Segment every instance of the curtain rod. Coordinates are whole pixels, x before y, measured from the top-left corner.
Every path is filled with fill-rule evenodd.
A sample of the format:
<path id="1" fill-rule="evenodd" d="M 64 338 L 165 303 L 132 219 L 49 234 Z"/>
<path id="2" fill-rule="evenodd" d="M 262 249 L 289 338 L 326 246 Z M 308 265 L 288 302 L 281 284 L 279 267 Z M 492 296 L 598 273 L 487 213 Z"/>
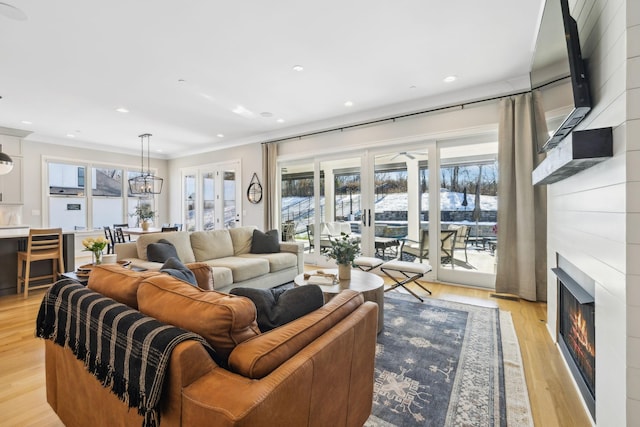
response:
<path id="1" fill-rule="evenodd" d="M 338 131 L 342 132 L 345 130 L 377 124 L 389 121 L 395 122 L 396 120 L 431 113 L 454 108 L 458 108 L 463 109 L 468 106 L 480 103 L 503 99 L 532 92 L 528 90 L 510 94 L 476 100 L 463 103 L 440 107 L 403 114 L 387 118 L 377 119 L 355 124 L 337 127 L 298 135 L 289 137 L 271 140 L 260 143 L 263 144 L 269 144 L 304 138 Z"/>

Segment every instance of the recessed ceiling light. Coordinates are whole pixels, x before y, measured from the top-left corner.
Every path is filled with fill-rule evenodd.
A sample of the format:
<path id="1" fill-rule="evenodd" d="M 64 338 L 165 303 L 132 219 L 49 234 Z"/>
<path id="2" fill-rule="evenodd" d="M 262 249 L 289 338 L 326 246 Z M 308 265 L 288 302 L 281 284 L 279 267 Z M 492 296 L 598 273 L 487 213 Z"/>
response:
<path id="1" fill-rule="evenodd" d="M 355 104 L 351 101 L 346 101 L 344 104 L 345 107 L 351 107 Z"/>
<path id="2" fill-rule="evenodd" d="M 70 138 L 75 138 L 75 135 L 71 133 L 68 133 L 66 136 Z"/>
<path id="3" fill-rule="evenodd" d="M 446 83 L 449 83 L 454 82 L 457 78 L 457 76 L 453 75 L 451 75 L 446 77 L 442 80 Z"/>
<path id="4" fill-rule="evenodd" d="M 269 112 L 264 112 L 260 113 L 261 116 L 265 118 L 268 118 L 273 117 L 273 113 Z"/>
<path id="5" fill-rule="evenodd" d="M 119 108 L 117 108 L 116 111 L 122 113 L 128 113 L 129 111 L 128 109 L 121 107 Z"/>
<path id="6" fill-rule="evenodd" d="M 284 123 L 285 121 L 284 119 L 280 118 L 279 118 L 275 121 L 278 123 Z"/>
<path id="7" fill-rule="evenodd" d="M 22 120 L 21 123 L 29 125 L 33 123 L 32 122 L 27 120 Z"/>
<path id="8" fill-rule="evenodd" d="M 218 136 L 216 137 L 223 138 L 224 136 L 224 134 L 220 133 L 216 135 Z"/>
<path id="9" fill-rule="evenodd" d="M 296 65 L 292 67 L 293 70 L 299 72 L 303 71 L 304 69 L 305 68 L 301 65 Z"/>

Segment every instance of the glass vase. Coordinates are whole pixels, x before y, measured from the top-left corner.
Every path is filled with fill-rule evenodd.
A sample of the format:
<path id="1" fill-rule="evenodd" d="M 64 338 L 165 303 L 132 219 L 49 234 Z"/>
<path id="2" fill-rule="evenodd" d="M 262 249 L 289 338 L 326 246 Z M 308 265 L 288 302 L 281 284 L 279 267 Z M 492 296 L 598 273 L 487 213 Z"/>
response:
<path id="1" fill-rule="evenodd" d="M 102 262 L 102 251 L 93 251 L 93 264 L 96 265 L 100 265 Z"/>

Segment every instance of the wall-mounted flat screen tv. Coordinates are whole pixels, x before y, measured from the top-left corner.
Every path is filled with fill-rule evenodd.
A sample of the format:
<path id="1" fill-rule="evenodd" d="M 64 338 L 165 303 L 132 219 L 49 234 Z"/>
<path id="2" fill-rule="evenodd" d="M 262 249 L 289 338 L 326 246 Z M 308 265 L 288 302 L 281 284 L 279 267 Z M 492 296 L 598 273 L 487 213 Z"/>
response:
<path id="1" fill-rule="evenodd" d="M 567 0 L 546 0 L 537 38 L 530 76 L 532 90 L 541 89 L 547 125 L 550 135 L 543 146 L 539 147 L 540 152 L 547 151 L 558 145 L 587 114 L 591 108 L 591 99 L 586 66 L 582 57 L 576 21 L 571 17 Z"/>

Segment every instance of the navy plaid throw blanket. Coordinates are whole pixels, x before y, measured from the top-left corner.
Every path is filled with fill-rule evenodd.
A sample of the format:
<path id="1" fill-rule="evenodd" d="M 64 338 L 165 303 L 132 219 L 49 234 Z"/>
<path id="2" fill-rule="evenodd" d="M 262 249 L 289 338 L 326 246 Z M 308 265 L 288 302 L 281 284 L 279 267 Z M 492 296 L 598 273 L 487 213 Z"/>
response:
<path id="1" fill-rule="evenodd" d="M 137 408 L 138 413 L 144 417 L 143 427 L 159 426 L 160 421 L 159 403 L 166 371 L 171 352 L 179 342 L 191 339 L 200 341 L 213 357 L 213 350 L 200 335 L 163 323 L 138 311 L 70 281 L 62 279 L 52 286 L 43 299 L 38 313 L 36 335 L 53 341 L 60 346 L 67 346 L 95 377 L 131 408 Z"/>

